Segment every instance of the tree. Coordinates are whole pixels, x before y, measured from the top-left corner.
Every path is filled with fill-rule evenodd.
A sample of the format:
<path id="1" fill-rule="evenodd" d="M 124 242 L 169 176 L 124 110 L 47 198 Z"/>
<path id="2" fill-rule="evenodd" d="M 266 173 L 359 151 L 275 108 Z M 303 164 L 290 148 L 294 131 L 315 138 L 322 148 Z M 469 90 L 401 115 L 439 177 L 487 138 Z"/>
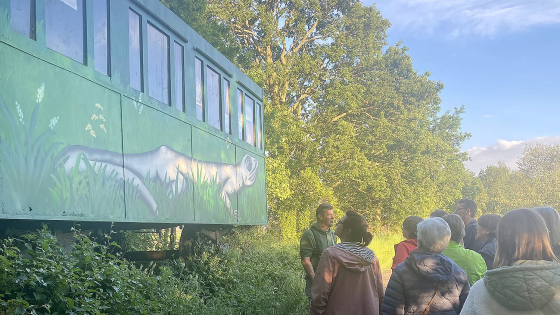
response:
<path id="1" fill-rule="evenodd" d="M 386 47 L 386 32 L 389 24 L 374 7 L 366 7 L 358 0 L 311 0 L 307 1 L 233 0 L 227 2 L 212 0 L 164 0 L 174 10 L 200 7 L 192 4 L 197 1 L 204 4 L 204 14 L 181 12 L 182 18 L 201 16 L 192 26 L 223 52 L 265 90 L 265 105 L 268 199 L 271 226 L 279 228 L 286 237 L 293 238 L 314 219 L 314 209 L 320 201 L 329 201 L 342 210 L 358 210 L 376 227 L 400 225 L 405 216 L 413 214 L 426 215 L 434 209 L 450 205 L 461 196 L 462 188 L 469 176 L 462 163 L 466 158 L 459 145 L 470 135 L 460 130 L 462 107 L 440 115 L 440 94 L 443 84 L 429 80 L 429 73 L 417 74 L 406 48 L 399 45 Z M 203 31 L 205 23 L 221 28 L 219 34 Z"/>

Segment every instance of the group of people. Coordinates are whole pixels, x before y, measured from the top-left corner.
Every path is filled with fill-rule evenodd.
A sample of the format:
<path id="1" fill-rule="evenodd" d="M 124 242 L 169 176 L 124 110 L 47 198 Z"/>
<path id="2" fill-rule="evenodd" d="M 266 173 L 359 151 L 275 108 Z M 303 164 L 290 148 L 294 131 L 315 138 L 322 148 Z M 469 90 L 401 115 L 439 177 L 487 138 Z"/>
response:
<path id="1" fill-rule="evenodd" d="M 316 210 L 317 222 L 303 234 L 300 244 L 300 253 L 306 276 L 306 294 L 310 301 L 310 314 L 403 314 L 440 314 L 543 315 L 560 314 L 560 246 L 560 216 L 555 209 L 548 207 L 511 210 L 503 216 L 492 214 L 481 215 L 476 221 L 477 205 L 473 200 L 462 199 L 457 202 L 455 214 L 436 209 L 427 220 L 417 216 L 406 217 L 401 228 L 405 240 L 395 245 L 395 255 L 393 259 L 392 274 L 384 291 L 379 261 L 372 250 L 367 247 L 372 239 L 365 218 L 352 210 L 337 222 L 335 231 L 330 228 L 334 225 L 333 206 L 322 203 Z"/>

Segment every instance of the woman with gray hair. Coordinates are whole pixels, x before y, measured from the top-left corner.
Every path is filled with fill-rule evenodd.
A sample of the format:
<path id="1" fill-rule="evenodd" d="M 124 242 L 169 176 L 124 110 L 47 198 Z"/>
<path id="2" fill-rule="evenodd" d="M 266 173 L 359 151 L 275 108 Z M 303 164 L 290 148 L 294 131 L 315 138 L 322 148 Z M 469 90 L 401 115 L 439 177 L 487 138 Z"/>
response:
<path id="1" fill-rule="evenodd" d="M 382 315 L 416 314 L 421 315 L 433 314 L 452 315 L 459 314 L 467 297 L 470 287 L 466 273 L 450 259 L 442 254 L 448 245 L 451 237 L 451 231 L 447 223 L 442 218 L 429 218 L 418 224 L 418 250 L 411 252 L 405 262 L 397 266 L 393 272 L 388 284 L 382 306 Z"/>

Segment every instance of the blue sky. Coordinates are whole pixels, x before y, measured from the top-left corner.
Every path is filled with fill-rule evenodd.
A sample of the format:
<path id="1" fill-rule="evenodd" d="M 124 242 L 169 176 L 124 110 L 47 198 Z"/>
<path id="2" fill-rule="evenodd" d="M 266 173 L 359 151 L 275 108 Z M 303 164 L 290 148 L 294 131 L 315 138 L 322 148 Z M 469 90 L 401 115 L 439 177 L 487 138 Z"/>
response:
<path id="1" fill-rule="evenodd" d="M 472 137 L 463 144 L 462 149 L 468 152 L 472 160 L 465 165 L 475 172 L 489 164 L 496 164 L 500 159 L 514 169 L 517 158 L 527 143 L 560 143 L 560 0 L 379 0 L 362 0 L 365 5 L 375 4 L 381 14 L 393 24 L 388 33 L 388 44 L 394 44 L 400 40 L 408 47 L 416 69 L 421 73 L 429 71 L 433 80 L 441 81 L 446 86 L 441 94 L 443 111 L 465 104 L 466 112 L 463 116 L 463 130 L 471 133 Z"/>

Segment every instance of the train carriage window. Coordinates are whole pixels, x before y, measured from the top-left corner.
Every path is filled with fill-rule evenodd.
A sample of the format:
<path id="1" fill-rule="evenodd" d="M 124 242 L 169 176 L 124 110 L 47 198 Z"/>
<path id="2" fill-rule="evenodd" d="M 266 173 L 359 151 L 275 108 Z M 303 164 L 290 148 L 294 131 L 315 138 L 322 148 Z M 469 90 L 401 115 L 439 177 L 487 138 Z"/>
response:
<path id="1" fill-rule="evenodd" d="M 195 58 L 195 76 L 196 92 L 195 90 L 196 111 L 197 119 L 204 122 L 204 115 L 203 94 L 203 82 L 202 73 L 203 71 L 202 66 L 202 62 L 199 58 Z"/>
<path id="2" fill-rule="evenodd" d="M 132 10 L 129 10 L 129 70 L 130 86 L 135 89 L 139 91 L 143 91 L 142 74 L 143 69 L 142 68 L 141 25 L 141 17 L 137 13 Z"/>
<path id="3" fill-rule="evenodd" d="M 231 134 L 231 110 L 230 89 L 230 83 L 227 79 L 223 79 L 224 96 L 225 106 L 224 111 L 225 109 L 225 115 L 224 130 L 227 134 Z"/>
<path id="4" fill-rule="evenodd" d="M 240 141 L 245 139 L 243 130 L 244 130 L 244 118 L 243 112 L 244 114 L 243 107 L 243 92 L 239 89 L 237 89 L 237 105 L 238 112 L 237 110 L 238 118 L 238 133 Z"/>
<path id="5" fill-rule="evenodd" d="M 169 40 L 166 34 L 162 33 L 149 23 L 147 27 L 148 51 L 148 73 L 149 95 L 154 98 L 166 104 L 169 104 Z"/>
<path id="6" fill-rule="evenodd" d="M 45 20 L 46 42 L 47 47 L 79 62 L 84 63 L 84 11 L 83 0 L 45 0 Z"/>
<path id="7" fill-rule="evenodd" d="M 246 96 L 245 109 L 245 132 L 246 136 L 245 138 L 246 142 L 253 145 L 255 144 L 254 133 L 254 113 L 255 101 L 251 98 Z"/>
<path id="8" fill-rule="evenodd" d="M 175 107 L 179 110 L 184 111 L 184 48 L 178 43 L 174 41 L 174 57 L 175 89 Z"/>
<path id="9" fill-rule="evenodd" d="M 217 129 L 221 130 L 221 110 L 220 87 L 220 80 L 221 82 L 220 74 L 215 71 L 211 68 L 207 66 L 207 89 L 208 97 L 207 95 L 208 111 L 208 124 Z"/>
<path id="10" fill-rule="evenodd" d="M 260 149 L 262 149 L 262 120 L 261 122 L 262 116 L 262 105 L 259 103 L 257 103 L 256 108 L 255 118 L 256 132 L 256 146 Z"/>
<path id="11" fill-rule="evenodd" d="M 108 18 L 108 0 L 98 0 L 93 2 L 93 13 L 94 35 L 94 54 L 95 70 L 109 76 L 109 63 Z"/>
<path id="12" fill-rule="evenodd" d="M 24 35 L 32 39 L 35 39 L 35 0 L 10 0 L 11 16 L 11 22 L 10 22 L 12 30 Z"/>

